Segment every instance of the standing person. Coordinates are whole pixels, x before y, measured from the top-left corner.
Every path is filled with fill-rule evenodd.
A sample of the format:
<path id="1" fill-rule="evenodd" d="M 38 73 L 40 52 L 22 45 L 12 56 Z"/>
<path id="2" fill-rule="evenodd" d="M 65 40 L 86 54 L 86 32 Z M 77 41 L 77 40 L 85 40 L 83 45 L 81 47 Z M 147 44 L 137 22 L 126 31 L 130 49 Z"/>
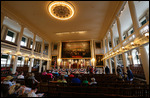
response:
<path id="1" fill-rule="evenodd" d="M 68 69 L 66 67 L 66 74 L 68 74 Z"/>
<path id="2" fill-rule="evenodd" d="M 89 66 L 87 66 L 87 75 L 89 72 Z"/>
<path id="3" fill-rule="evenodd" d="M 90 74 L 93 74 L 93 66 L 91 66 L 90 69 Z"/>
<path id="4" fill-rule="evenodd" d="M 117 69 L 117 73 L 122 75 L 122 69 L 118 64 Z"/>
<path id="5" fill-rule="evenodd" d="M 110 71 L 107 65 L 105 68 L 105 73 L 108 74 L 110 73 Z"/>
<path id="6" fill-rule="evenodd" d="M 94 70 L 94 71 L 96 75 L 97 71 L 96 66 Z"/>
<path id="7" fill-rule="evenodd" d="M 133 74 L 129 67 L 125 67 L 127 68 L 127 76 L 129 80 L 129 81 L 133 81 Z"/>

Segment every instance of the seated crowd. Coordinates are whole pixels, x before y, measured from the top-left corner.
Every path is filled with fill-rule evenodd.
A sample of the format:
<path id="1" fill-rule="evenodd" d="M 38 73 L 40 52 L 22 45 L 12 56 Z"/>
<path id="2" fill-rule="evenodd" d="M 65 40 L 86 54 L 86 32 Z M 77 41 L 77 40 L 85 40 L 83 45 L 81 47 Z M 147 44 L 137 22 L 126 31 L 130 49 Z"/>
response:
<path id="1" fill-rule="evenodd" d="M 17 71 L 14 75 L 10 75 L 2 79 L 1 77 L 1 85 L 8 85 L 8 94 L 4 94 L 7 92 L 3 91 L 2 92 L 2 97 L 6 95 L 8 98 L 8 96 L 13 97 L 42 97 L 47 95 L 42 92 L 41 94 L 40 90 L 39 85 L 44 82 L 42 82 L 43 78 L 40 76 L 50 76 L 48 80 L 48 83 L 64 83 L 68 85 L 68 84 L 72 86 L 98 86 L 98 83 L 100 83 L 100 81 L 96 81 L 98 78 L 95 77 L 94 74 L 86 74 L 88 75 L 82 74 L 75 74 L 71 73 L 67 74 L 61 74 L 60 72 L 54 71 L 50 71 L 48 72 L 44 71 L 44 72 L 36 74 L 37 73 L 26 73 L 25 77 L 24 74 L 24 72 L 21 72 L 20 75 Z M 127 81 L 133 81 L 133 77 L 132 72 L 128 69 L 127 68 L 127 73 L 124 77 L 128 78 Z M 120 68 L 117 69 L 118 76 L 117 81 L 123 80 L 124 79 L 120 78 L 120 74 L 122 77 L 122 72 Z M 18 80 L 25 80 L 25 83 L 17 83 Z M 27 81 L 29 80 L 33 80 L 31 82 Z M 6 86 L 2 87 L 5 88 L 5 87 Z M 38 91 L 39 89 L 39 93 Z M 39 78 L 41 79 L 38 79 Z M 102 81 L 101 82 L 102 84 Z M 31 85 L 28 85 L 29 84 Z"/>

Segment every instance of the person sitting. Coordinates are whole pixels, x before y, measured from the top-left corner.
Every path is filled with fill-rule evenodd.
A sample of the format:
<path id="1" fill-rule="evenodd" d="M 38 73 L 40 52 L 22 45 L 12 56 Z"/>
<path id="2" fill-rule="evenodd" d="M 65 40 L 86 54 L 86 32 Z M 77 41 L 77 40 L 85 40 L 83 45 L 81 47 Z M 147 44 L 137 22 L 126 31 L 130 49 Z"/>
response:
<path id="1" fill-rule="evenodd" d="M 38 88 L 33 87 L 31 91 L 28 93 L 28 97 L 43 97 L 44 93 L 43 93 L 39 94 L 41 93 L 37 94 L 36 95 L 37 89 Z"/>
<path id="2" fill-rule="evenodd" d="M 72 82 L 74 86 L 74 83 L 77 87 L 78 86 L 81 84 L 81 81 L 78 77 L 78 75 L 74 75 L 76 76 L 72 79 L 71 84 Z"/>
<path id="3" fill-rule="evenodd" d="M 129 80 L 129 81 L 133 81 L 133 74 L 129 67 L 125 67 L 127 68 L 127 76 Z"/>
<path id="4" fill-rule="evenodd" d="M 35 79 L 34 74 L 34 73 L 31 74 L 30 72 L 28 79 L 32 79 L 32 83 L 27 84 L 31 86 L 33 83 L 33 86 L 37 87 L 38 85 L 38 83 L 41 83 L 39 81 Z"/>
<path id="5" fill-rule="evenodd" d="M 16 70 L 15 74 L 12 74 L 12 77 L 16 79 L 18 76 L 18 72 Z"/>
<path id="6" fill-rule="evenodd" d="M 45 69 L 42 73 L 42 75 L 47 75 L 47 73 Z"/>
<path id="7" fill-rule="evenodd" d="M 65 74 L 64 77 L 68 77 L 68 74 Z"/>
<path id="8" fill-rule="evenodd" d="M 8 97 L 17 97 L 18 95 L 16 92 L 16 91 L 20 86 L 20 84 L 18 84 L 10 86 L 8 93 Z"/>
<path id="9" fill-rule="evenodd" d="M 53 74 L 52 73 L 48 73 L 46 74 L 51 76 L 51 78 L 53 78 Z"/>
<path id="10" fill-rule="evenodd" d="M 96 85 L 97 83 L 94 77 L 92 78 L 91 79 L 91 83 L 90 81 L 89 85 Z"/>
<path id="11" fill-rule="evenodd" d="M 67 83 L 66 78 L 65 80 L 64 76 L 60 76 L 57 81 L 58 82 L 63 83 Z"/>
<path id="12" fill-rule="evenodd" d="M 4 79 L 3 84 L 9 84 L 9 87 L 16 84 L 16 81 L 12 81 L 13 79 L 13 77 L 12 76 L 8 76 Z"/>
<path id="13" fill-rule="evenodd" d="M 21 97 L 22 96 L 27 97 L 27 95 L 31 90 L 31 88 L 24 85 L 23 85 L 19 87 L 20 88 L 15 91 L 15 93 L 19 94 L 17 95 Z"/>
<path id="14" fill-rule="evenodd" d="M 72 73 L 68 76 L 70 77 L 74 77 L 73 73 Z"/>
<path id="15" fill-rule="evenodd" d="M 59 74 L 56 70 L 54 74 L 57 76 L 59 76 Z"/>
<path id="16" fill-rule="evenodd" d="M 23 72 L 16 78 L 20 79 L 24 79 L 23 73 L 24 74 Z"/>
<path id="17" fill-rule="evenodd" d="M 84 77 L 82 84 L 84 86 L 88 86 L 89 84 L 88 83 L 90 82 L 88 82 L 86 77 Z"/>
<path id="18" fill-rule="evenodd" d="M 33 79 L 34 80 L 33 83 L 37 82 L 35 83 L 41 83 L 37 80 L 36 80 L 34 76 L 35 76 L 33 72 L 28 78 L 29 79 Z"/>

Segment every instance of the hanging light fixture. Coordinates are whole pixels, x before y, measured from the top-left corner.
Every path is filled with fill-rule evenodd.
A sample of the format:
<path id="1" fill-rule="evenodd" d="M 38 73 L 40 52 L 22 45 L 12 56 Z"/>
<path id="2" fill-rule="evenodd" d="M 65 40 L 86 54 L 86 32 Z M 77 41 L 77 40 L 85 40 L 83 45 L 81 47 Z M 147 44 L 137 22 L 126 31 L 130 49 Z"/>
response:
<path id="1" fill-rule="evenodd" d="M 61 20 L 67 20 L 71 18 L 74 14 L 74 9 L 73 5 L 66 1 L 54 1 L 50 2 L 50 4 L 48 6 L 49 13 L 55 18 Z"/>

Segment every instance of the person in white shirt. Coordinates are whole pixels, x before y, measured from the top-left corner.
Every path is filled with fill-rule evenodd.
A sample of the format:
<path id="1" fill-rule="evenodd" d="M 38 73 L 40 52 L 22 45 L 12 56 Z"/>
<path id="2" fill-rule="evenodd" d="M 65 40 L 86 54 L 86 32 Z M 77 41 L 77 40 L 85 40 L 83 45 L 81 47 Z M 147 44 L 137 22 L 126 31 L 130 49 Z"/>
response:
<path id="1" fill-rule="evenodd" d="M 89 84 L 90 85 L 97 84 L 97 81 L 96 83 L 95 78 L 91 78 L 92 83 L 91 81 Z"/>
<path id="2" fill-rule="evenodd" d="M 20 79 L 24 79 L 23 73 L 24 74 L 23 72 L 16 78 Z"/>
<path id="3" fill-rule="evenodd" d="M 22 87 L 21 85 L 19 89 L 14 92 L 17 93 L 18 93 L 18 95 L 28 94 L 32 89 L 28 87 L 27 87 L 24 85 L 22 85 Z"/>
<path id="4" fill-rule="evenodd" d="M 36 94 L 37 90 L 37 88 L 32 88 L 32 90 L 28 93 L 28 97 L 41 97 L 45 94 L 43 93 Z"/>

